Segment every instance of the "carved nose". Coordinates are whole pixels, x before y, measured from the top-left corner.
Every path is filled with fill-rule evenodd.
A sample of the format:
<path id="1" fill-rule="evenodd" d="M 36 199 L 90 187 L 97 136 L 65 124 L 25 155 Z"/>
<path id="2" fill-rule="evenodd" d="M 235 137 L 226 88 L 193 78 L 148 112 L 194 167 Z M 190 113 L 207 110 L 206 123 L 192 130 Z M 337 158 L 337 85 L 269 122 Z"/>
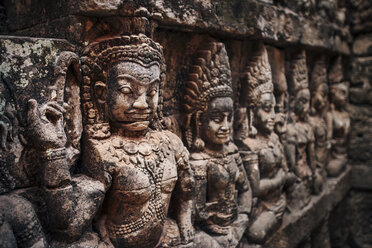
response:
<path id="1" fill-rule="evenodd" d="M 134 102 L 133 107 L 139 109 L 147 109 L 148 107 L 148 105 L 146 99 L 146 94 L 142 94 L 142 95 L 138 97 L 136 101 Z"/>
<path id="2" fill-rule="evenodd" d="M 220 130 L 225 132 L 229 131 L 229 128 L 227 119 L 225 118 L 220 129 Z"/>

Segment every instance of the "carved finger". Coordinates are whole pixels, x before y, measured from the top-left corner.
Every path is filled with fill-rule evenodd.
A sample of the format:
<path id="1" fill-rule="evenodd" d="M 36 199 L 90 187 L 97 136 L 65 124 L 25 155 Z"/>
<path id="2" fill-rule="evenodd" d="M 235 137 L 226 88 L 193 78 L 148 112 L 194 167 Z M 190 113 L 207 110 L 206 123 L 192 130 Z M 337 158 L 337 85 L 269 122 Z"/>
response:
<path id="1" fill-rule="evenodd" d="M 39 122 L 40 120 L 40 113 L 38 108 L 38 104 L 36 100 L 34 99 L 30 99 L 28 102 L 27 118 L 27 122 L 30 124 L 32 123 Z"/>
<path id="2" fill-rule="evenodd" d="M 49 121 L 54 122 L 55 122 L 62 118 L 63 112 L 60 111 L 51 106 L 48 105 L 44 107 L 45 115 Z"/>
<path id="3" fill-rule="evenodd" d="M 52 101 L 50 102 L 49 102 L 46 104 L 47 106 L 55 108 L 57 110 L 62 113 L 66 113 L 64 112 L 66 111 L 64 107 L 60 106 L 62 105 L 57 102 L 53 101 Z"/>

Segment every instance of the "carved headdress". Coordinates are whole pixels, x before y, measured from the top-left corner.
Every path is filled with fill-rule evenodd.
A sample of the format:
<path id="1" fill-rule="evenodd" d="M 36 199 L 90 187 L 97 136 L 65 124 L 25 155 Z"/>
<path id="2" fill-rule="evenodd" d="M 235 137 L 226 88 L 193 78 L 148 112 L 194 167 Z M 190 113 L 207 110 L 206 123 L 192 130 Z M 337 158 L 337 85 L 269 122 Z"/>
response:
<path id="1" fill-rule="evenodd" d="M 343 66 L 342 56 L 338 56 L 335 61 L 334 61 L 330 70 L 329 73 L 328 77 L 330 85 L 338 84 L 340 83 L 344 83 L 345 81 L 344 75 Z"/>
<path id="2" fill-rule="evenodd" d="M 306 54 L 304 50 L 303 50 L 292 53 L 291 55 L 287 61 L 286 66 L 286 71 L 288 86 L 289 91 L 292 96 L 295 96 L 300 90 L 304 89 L 308 89 L 308 73 L 306 61 Z"/>
<path id="3" fill-rule="evenodd" d="M 273 93 L 273 88 L 271 66 L 270 66 L 266 49 L 263 43 L 259 43 L 259 46 L 257 50 L 250 58 L 244 71 L 241 75 L 240 80 L 241 90 L 240 97 L 245 100 L 247 108 L 254 109 L 257 105 L 261 95 L 265 93 Z"/>
<path id="4" fill-rule="evenodd" d="M 324 56 L 322 56 L 314 62 L 314 66 L 311 72 L 311 81 L 310 88 L 311 92 L 313 92 L 322 84 L 327 84 L 327 70 L 326 61 Z"/>
<path id="5" fill-rule="evenodd" d="M 226 50 L 224 44 L 219 42 L 209 42 L 200 50 L 198 52 L 194 63 L 190 70 L 189 77 L 185 85 L 184 96 L 184 108 L 187 114 L 186 133 L 186 138 L 189 146 L 193 145 L 199 148 L 203 147 L 203 142 L 199 139 L 200 121 L 200 115 L 206 111 L 208 107 L 208 103 L 214 98 L 219 97 L 232 97 L 231 74 L 229 62 Z M 192 131 L 191 122 L 192 118 L 195 122 L 196 127 L 195 128 L 196 132 L 193 136 Z M 191 141 L 195 139 L 195 143 Z"/>
<path id="6" fill-rule="evenodd" d="M 109 136 L 110 132 L 108 122 L 106 98 L 107 88 L 107 74 L 109 67 L 116 63 L 125 61 L 132 62 L 148 67 L 155 64 L 160 66 L 161 72 L 161 84 L 159 87 L 159 101 L 157 113 L 155 117 L 155 122 L 162 118 L 162 87 L 165 81 L 165 66 L 162 49 L 161 45 L 157 43 L 143 34 L 138 35 L 122 36 L 106 39 L 90 44 L 83 52 L 82 62 L 83 76 L 82 96 L 83 106 L 83 113 L 85 125 L 85 132 L 90 136 L 96 138 L 105 138 Z"/>
<path id="7" fill-rule="evenodd" d="M 236 120 L 241 120 L 242 123 L 236 123 L 236 139 L 241 139 L 247 137 L 248 135 L 252 136 L 256 136 L 256 130 L 253 126 L 253 112 L 259 103 L 260 98 L 262 94 L 269 93 L 273 93 L 273 88 L 271 67 L 268 58 L 267 50 L 262 42 L 258 44 L 258 48 L 250 58 L 240 78 L 240 87 L 241 87 L 239 99 L 240 105 L 248 108 L 248 116 L 246 116 L 246 111 L 240 111 L 240 115 L 245 115 L 245 117 L 240 116 L 236 116 Z"/>
<path id="8" fill-rule="evenodd" d="M 320 56 L 315 62 L 314 60 L 314 65 L 311 72 L 310 77 L 310 91 L 312 96 L 311 99 L 311 113 L 314 114 L 317 112 L 314 101 L 316 95 L 317 89 L 318 91 L 319 86 L 322 86 L 322 90 L 324 90 L 325 95 L 328 96 L 328 90 L 329 92 L 327 81 L 328 81 L 327 74 L 326 60 L 324 56 Z M 327 106 L 324 106 L 324 111 L 326 110 Z M 326 103 L 328 104 L 328 100 Z"/>

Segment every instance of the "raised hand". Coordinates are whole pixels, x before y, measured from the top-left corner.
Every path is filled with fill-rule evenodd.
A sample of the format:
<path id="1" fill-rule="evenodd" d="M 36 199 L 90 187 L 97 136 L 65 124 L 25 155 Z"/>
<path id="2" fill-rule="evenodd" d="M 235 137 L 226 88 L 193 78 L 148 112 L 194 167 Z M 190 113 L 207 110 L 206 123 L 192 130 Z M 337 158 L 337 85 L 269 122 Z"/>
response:
<path id="1" fill-rule="evenodd" d="M 56 102 L 48 102 L 40 107 L 35 99 L 31 99 L 28 101 L 27 122 L 27 131 L 26 135 L 30 143 L 31 143 L 41 151 L 45 151 L 49 149 L 56 149 L 65 147 L 66 141 L 66 135 L 64 129 L 63 118 L 63 114 L 66 112 L 65 107 Z"/>

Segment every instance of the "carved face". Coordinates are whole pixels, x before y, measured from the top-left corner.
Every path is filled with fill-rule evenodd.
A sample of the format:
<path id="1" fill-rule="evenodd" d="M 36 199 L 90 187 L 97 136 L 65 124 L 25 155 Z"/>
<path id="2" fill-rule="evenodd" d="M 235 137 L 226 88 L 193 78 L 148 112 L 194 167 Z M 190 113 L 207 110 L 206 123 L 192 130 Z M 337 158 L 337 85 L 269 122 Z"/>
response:
<path id="1" fill-rule="evenodd" d="M 276 114 L 275 121 L 275 131 L 281 138 L 285 138 L 281 136 L 284 136 L 287 131 L 287 126 L 286 128 L 288 116 L 288 97 L 286 93 L 282 94 L 276 98 L 277 104 L 276 102 L 275 113 Z"/>
<path id="2" fill-rule="evenodd" d="M 325 84 L 320 84 L 317 88 L 315 92 L 313 93 L 312 100 L 313 107 L 318 111 L 319 111 L 323 110 L 326 106 L 327 104 L 328 90 L 328 86 Z"/>
<path id="3" fill-rule="evenodd" d="M 206 144 L 215 144 L 219 145 L 224 144 L 229 141 L 231 134 L 232 130 L 233 118 L 233 100 L 229 97 L 217 97 L 210 102 L 208 106 L 208 110 L 203 114 L 201 119 L 202 123 L 202 127 L 201 131 L 202 137 Z"/>
<path id="4" fill-rule="evenodd" d="M 339 84 L 332 86 L 331 93 L 332 98 L 332 102 L 337 106 L 338 106 L 342 107 L 346 105 L 348 101 L 349 90 L 347 84 L 345 83 L 339 83 Z"/>
<path id="5" fill-rule="evenodd" d="M 298 116 L 303 117 L 305 117 L 308 113 L 310 105 L 310 93 L 308 89 L 302 89 L 297 93 L 295 101 L 295 112 Z"/>
<path id="6" fill-rule="evenodd" d="M 263 93 L 260 98 L 259 103 L 255 111 L 254 121 L 254 125 L 257 129 L 259 133 L 265 134 L 269 134 L 274 130 L 275 120 L 275 113 L 274 109 L 276 103 L 274 95 L 271 93 Z"/>
<path id="7" fill-rule="evenodd" d="M 120 126 L 129 131 L 142 131 L 147 129 L 151 120 L 152 120 L 157 109 L 158 103 L 158 94 L 160 82 L 160 69 L 158 65 L 154 64 L 147 67 L 131 62 L 119 62 L 110 68 L 108 72 L 108 90 L 107 99 L 110 122 Z"/>

